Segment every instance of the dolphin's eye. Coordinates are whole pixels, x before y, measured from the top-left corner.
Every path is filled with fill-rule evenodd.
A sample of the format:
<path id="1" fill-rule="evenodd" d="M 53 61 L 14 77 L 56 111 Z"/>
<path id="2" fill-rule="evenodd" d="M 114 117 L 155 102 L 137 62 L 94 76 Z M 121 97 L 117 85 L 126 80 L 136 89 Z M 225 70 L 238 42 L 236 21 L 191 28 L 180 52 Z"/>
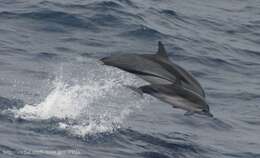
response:
<path id="1" fill-rule="evenodd" d="M 205 109 L 204 109 L 201 111 L 207 113 L 209 111 Z"/>

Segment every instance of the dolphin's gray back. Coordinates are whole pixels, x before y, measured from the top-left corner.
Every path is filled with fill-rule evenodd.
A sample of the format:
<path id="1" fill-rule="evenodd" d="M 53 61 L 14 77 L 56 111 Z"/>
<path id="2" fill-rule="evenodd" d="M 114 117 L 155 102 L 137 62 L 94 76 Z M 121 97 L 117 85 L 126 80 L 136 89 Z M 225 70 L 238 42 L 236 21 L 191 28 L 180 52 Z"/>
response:
<path id="1" fill-rule="evenodd" d="M 141 55 L 137 54 L 129 54 L 125 55 L 120 55 L 112 56 L 107 58 L 103 58 L 102 61 L 104 64 L 116 67 L 131 73 L 133 73 L 137 75 L 147 81 L 156 84 L 171 84 L 176 82 L 176 76 L 165 69 L 160 64 Z M 155 56 L 153 55 L 148 55 L 151 56 Z"/>

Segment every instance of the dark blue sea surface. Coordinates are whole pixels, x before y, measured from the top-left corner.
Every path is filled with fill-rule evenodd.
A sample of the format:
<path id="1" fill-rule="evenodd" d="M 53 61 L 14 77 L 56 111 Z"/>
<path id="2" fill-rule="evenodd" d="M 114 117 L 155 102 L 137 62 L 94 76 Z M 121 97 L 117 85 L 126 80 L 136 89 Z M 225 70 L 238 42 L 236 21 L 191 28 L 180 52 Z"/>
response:
<path id="1" fill-rule="evenodd" d="M 144 0 L 40 0 L 0 0 L 0 7 L 0 158 L 81 158 L 85 157 L 102 158 L 222 158 L 260 158 L 260 152 L 260 0 L 254 0 Z M 202 85 L 205 90 L 210 108 L 215 118 L 209 118 L 197 115 L 191 116 L 184 116 L 184 111 L 176 109 L 148 95 L 142 97 L 124 86 L 129 85 L 136 86 L 146 84 L 143 80 L 133 75 L 115 68 L 102 65 L 97 59 L 114 54 L 143 53 L 154 54 L 157 50 L 157 41 L 162 41 L 165 45 L 171 60 L 191 72 Z"/>

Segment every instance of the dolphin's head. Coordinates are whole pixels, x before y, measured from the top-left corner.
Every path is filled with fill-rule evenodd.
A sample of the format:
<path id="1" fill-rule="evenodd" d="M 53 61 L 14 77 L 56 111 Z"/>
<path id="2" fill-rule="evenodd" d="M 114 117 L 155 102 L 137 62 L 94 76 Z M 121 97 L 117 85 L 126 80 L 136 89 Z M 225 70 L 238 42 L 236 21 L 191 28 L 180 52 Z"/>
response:
<path id="1" fill-rule="evenodd" d="M 203 115 L 210 117 L 213 117 L 213 114 L 210 113 L 209 108 L 205 108 L 207 109 L 202 109 L 201 111 L 197 112 L 198 114 Z M 208 104 L 207 107 L 209 107 Z"/>

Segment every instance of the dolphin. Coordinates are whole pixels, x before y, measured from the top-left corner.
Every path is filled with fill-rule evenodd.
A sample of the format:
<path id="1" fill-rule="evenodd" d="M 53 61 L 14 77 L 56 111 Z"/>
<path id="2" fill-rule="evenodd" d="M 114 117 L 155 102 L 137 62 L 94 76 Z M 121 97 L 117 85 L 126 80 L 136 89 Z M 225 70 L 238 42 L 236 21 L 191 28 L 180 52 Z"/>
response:
<path id="1" fill-rule="evenodd" d="M 208 117 L 213 117 L 213 116 L 210 112 L 209 107 L 204 98 L 198 94 L 191 90 L 183 87 L 181 85 L 175 84 L 166 85 L 150 84 L 152 85 L 147 85 L 137 88 L 130 86 L 126 86 L 129 88 L 139 93 L 140 94 L 145 93 L 157 98 L 160 100 L 165 102 L 169 104 L 174 108 L 182 109 L 186 111 L 185 115 L 191 115 L 197 113 L 203 115 L 210 116 Z"/>
<path id="2" fill-rule="evenodd" d="M 171 61 L 168 56 L 165 49 L 163 44 L 159 40 L 158 45 L 158 50 L 156 54 L 132 54 L 114 55 L 100 59 L 105 65 L 113 66 L 128 72 L 136 75 L 143 79 L 152 84 L 161 85 L 178 84 L 182 86 L 186 89 L 193 91 L 198 94 L 205 99 L 205 93 L 202 87 L 198 81 L 193 77 L 191 73 L 190 73 Z"/>

